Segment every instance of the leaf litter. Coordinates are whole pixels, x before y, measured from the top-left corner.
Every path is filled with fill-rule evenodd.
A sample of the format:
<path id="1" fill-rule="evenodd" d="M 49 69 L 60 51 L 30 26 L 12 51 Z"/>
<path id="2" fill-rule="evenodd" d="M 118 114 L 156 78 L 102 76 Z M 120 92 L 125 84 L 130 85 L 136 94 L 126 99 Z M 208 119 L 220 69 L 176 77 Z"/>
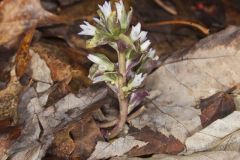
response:
<path id="1" fill-rule="evenodd" d="M 1 14 L 0 31 L 1 36 L 0 41 L 0 135 L 1 146 L 0 159 L 52 159 L 56 158 L 69 159 L 103 159 L 109 158 L 116 159 L 124 155 L 130 157 L 153 155 L 151 159 L 219 159 L 237 159 L 239 155 L 239 128 L 238 124 L 239 118 L 239 101 L 238 86 L 240 78 L 238 66 L 239 58 L 238 50 L 239 28 L 232 26 L 218 33 L 213 34 L 201 40 L 190 30 L 177 32 L 184 33 L 184 41 L 176 35 L 167 37 L 158 31 L 172 34 L 165 28 L 147 28 L 152 31 L 150 37 L 156 44 L 160 57 L 159 66 L 148 79 L 146 83 L 151 94 L 144 103 L 146 110 L 138 117 L 129 122 L 129 130 L 127 134 L 107 143 L 102 136 L 102 130 L 92 115 L 103 106 L 110 103 L 114 98 L 104 85 L 92 85 L 87 77 L 90 64 L 86 59 L 87 51 L 81 38 L 75 35 L 80 31 L 75 28 L 82 20 L 94 15 L 93 10 L 88 12 L 82 11 L 83 6 L 79 0 L 50 2 L 56 14 L 46 11 L 38 0 L 31 1 L 15 0 L 5 0 L 0 3 Z M 141 12 L 149 13 L 148 17 L 154 20 L 155 15 L 165 15 L 155 8 L 151 13 L 147 10 L 137 8 L 136 19 L 140 19 Z M 104 47 L 100 49 L 106 51 L 109 58 L 117 58 L 110 54 L 109 49 Z M 97 6 L 98 1 L 89 2 L 85 1 L 85 5 Z M 152 8 L 153 4 L 149 3 L 143 6 Z M 183 50 L 179 50 L 186 44 L 190 46 Z M 113 106 L 114 114 L 118 111 Z M 175 49 L 170 46 L 177 44 Z M 165 42 L 168 38 L 172 42 Z M 137 158 L 129 158 L 125 159 L 139 159 Z M 59 8 L 54 8 L 57 4 Z M 146 21 L 146 17 L 141 18 Z M 170 26 L 168 30 L 173 30 Z M 175 156 L 171 154 L 180 154 Z M 164 41 L 161 45 L 157 45 Z"/>

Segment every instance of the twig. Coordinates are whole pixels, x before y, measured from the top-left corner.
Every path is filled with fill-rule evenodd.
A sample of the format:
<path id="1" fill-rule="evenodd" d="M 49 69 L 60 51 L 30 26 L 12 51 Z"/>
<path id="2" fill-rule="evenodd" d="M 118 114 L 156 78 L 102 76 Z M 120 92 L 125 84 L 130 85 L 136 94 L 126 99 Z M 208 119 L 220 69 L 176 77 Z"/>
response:
<path id="1" fill-rule="evenodd" d="M 178 14 L 176 10 L 173 8 L 167 5 L 163 2 L 161 1 L 163 0 L 154 0 L 155 2 L 167 12 L 173 15 L 177 15 Z"/>
<path id="2" fill-rule="evenodd" d="M 145 110 L 146 109 L 145 106 L 142 106 L 142 107 L 133 113 L 127 118 L 127 122 L 130 123 L 131 120 L 137 117 L 142 114 Z M 114 126 L 118 123 L 118 119 L 114 119 L 116 120 L 113 120 L 109 122 L 103 123 L 99 123 L 98 126 L 100 128 L 109 128 Z"/>
<path id="3" fill-rule="evenodd" d="M 191 21 L 181 20 L 172 20 L 168 21 L 157 22 L 145 24 L 144 23 L 143 27 L 146 28 L 157 26 L 166 25 L 178 24 L 179 25 L 187 25 L 195 28 L 202 32 L 203 34 L 208 35 L 209 33 L 209 29 L 201 25 Z"/>
<path id="4" fill-rule="evenodd" d="M 103 123 L 99 123 L 97 124 L 99 128 L 108 128 L 112 127 L 116 125 L 118 121 L 118 119 L 113 120 L 108 122 Z"/>
<path id="5" fill-rule="evenodd" d="M 130 122 L 130 121 L 142 114 L 146 109 L 145 106 L 141 106 L 141 108 L 140 108 L 129 116 L 127 120 L 128 122 L 129 124 Z"/>

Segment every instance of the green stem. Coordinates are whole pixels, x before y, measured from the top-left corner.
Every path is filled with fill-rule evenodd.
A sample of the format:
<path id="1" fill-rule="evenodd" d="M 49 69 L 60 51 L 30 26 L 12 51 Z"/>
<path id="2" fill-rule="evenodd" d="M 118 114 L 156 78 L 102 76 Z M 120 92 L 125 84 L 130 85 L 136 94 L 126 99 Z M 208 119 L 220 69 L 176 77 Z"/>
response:
<path id="1" fill-rule="evenodd" d="M 120 113 L 119 120 L 117 124 L 109 134 L 109 138 L 113 138 L 117 136 L 122 130 L 127 120 L 128 110 L 128 99 L 125 95 L 123 89 L 124 86 L 126 86 L 126 61 L 125 54 L 123 53 L 118 53 L 119 72 L 120 73 L 118 83 L 118 97 Z"/>

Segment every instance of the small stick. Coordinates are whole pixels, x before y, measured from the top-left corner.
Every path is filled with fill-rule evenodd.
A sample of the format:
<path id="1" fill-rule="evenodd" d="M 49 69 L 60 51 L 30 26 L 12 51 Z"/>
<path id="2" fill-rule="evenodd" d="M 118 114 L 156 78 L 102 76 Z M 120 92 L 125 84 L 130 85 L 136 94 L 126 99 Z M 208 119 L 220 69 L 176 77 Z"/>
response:
<path id="1" fill-rule="evenodd" d="M 155 2 L 167 12 L 173 15 L 177 15 L 178 14 L 176 10 L 173 8 L 167 5 L 163 2 L 161 1 L 163 0 L 154 0 Z"/>
<path id="2" fill-rule="evenodd" d="M 168 21 L 157 22 L 145 24 L 142 26 L 145 28 L 156 26 L 167 25 L 177 24 L 180 25 L 187 25 L 195 28 L 202 32 L 203 34 L 208 35 L 209 33 L 209 29 L 201 25 L 191 21 L 181 20 L 172 20 Z"/>
<path id="3" fill-rule="evenodd" d="M 137 117 L 144 112 L 146 108 L 144 107 L 146 106 L 142 106 L 141 108 L 136 111 L 127 118 L 127 122 L 130 123 L 131 120 Z M 118 119 L 115 119 L 115 120 L 108 122 L 104 123 L 100 123 L 98 124 L 99 128 L 109 128 L 114 126 L 118 123 Z"/>
<path id="4" fill-rule="evenodd" d="M 118 121 L 118 119 L 114 119 L 116 120 L 113 120 L 109 122 L 101 123 L 97 124 L 99 128 L 108 128 L 112 127 L 116 125 Z"/>
<path id="5" fill-rule="evenodd" d="M 141 108 L 140 108 L 129 116 L 127 120 L 128 123 L 130 123 L 130 121 L 142 114 L 146 109 L 146 107 L 145 106 L 141 106 Z"/>

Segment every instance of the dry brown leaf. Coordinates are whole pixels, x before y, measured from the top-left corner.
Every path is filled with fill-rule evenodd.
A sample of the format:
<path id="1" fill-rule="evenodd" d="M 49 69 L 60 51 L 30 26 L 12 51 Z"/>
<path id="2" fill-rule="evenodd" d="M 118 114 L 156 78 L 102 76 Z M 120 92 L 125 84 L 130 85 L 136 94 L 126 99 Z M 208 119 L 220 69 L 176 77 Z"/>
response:
<path id="1" fill-rule="evenodd" d="M 4 0 L 0 2 L 0 16 L 1 14 L 0 23 L 0 89 L 6 88 L 8 82 L 10 78 L 9 72 L 9 68 L 12 68 L 12 64 L 11 62 L 18 48 L 18 44 L 20 39 L 26 31 L 32 28 L 33 26 L 50 25 L 54 23 L 60 23 L 63 21 L 59 17 L 52 14 L 52 13 L 48 12 L 43 9 L 39 0 Z M 18 70 L 19 73 L 19 67 Z"/>
<path id="2" fill-rule="evenodd" d="M 82 84 L 86 86 L 89 85 L 90 81 L 87 76 L 88 76 L 88 72 L 86 67 L 78 64 L 77 63 L 67 52 L 69 52 L 69 50 L 64 50 L 56 45 L 39 42 L 40 43 L 36 43 L 30 48 L 33 50 L 37 53 L 38 53 L 41 58 L 45 61 L 49 68 L 51 72 L 51 76 L 53 81 L 56 82 L 61 82 L 67 84 L 71 81 L 72 77 L 77 78 Z"/>
<path id="3" fill-rule="evenodd" d="M 29 47 L 34 33 L 35 27 L 32 27 L 26 34 L 19 47 L 15 60 L 16 64 L 12 65 L 16 67 L 10 67 L 12 68 L 10 81 L 6 89 L 0 91 L 0 105 L 1 103 L 0 110 L 0 119 L 8 118 L 12 118 L 16 123 L 17 119 L 17 113 L 18 97 L 23 88 L 22 83 L 19 82 L 19 78 L 21 79 L 25 74 L 29 68 L 30 66 L 31 55 L 29 53 Z"/>
<path id="4" fill-rule="evenodd" d="M 202 126 L 205 127 L 211 123 L 218 119 L 223 118 L 233 112 L 236 108 L 233 96 L 230 95 L 226 93 L 218 93 L 206 99 L 201 100 L 200 103 L 201 115 L 200 115 Z"/>
<path id="5" fill-rule="evenodd" d="M 29 55 L 29 50 L 30 44 L 32 40 L 34 34 L 35 28 L 35 26 L 34 26 L 27 32 L 26 33 L 24 37 L 16 54 L 15 62 L 16 68 L 16 74 L 18 77 L 22 77 L 26 72 L 29 66 L 29 65 L 31 58 L 30 53 Z"/>
<path id="6" fill-rule="evenodd" d="M 98 139 L 102 137 L 99 129 L 94 121 L 91 117 L 87 117 L 77 122 L 70 122 L 62 129 L 57 132 L 54 136 L 55 137 L 52 146 L 48 152 L 50 153 L 48 155 L 51 157 L 51 155 L 54 157 L 61 158 L 65 158 L 75 159 L 79 158 L 83 159 L 87 159 L 93 151 L 97 142 Z"/>
<path id="7" fill-rule="evenodd" d="M 49 45 L 42 43 L 44 44 L 39 43 L 41 44 L 35 44 L 31 49 L 38 53 L 41 58 L 45 61 L 51 72 L 51 76 L 53 81 L 59 81 L 57 82 L 63 81 L 67 81 L 68 83 L 71 79 L 71 70 L 70 65 L 64 62 L 65 60 L 61 52 L 57 52 L 53 50 L 57 48 L 56 47 L 52 47 Z"/>
<path id="8" fill-rule="evenodd" d="M 87 19 L 85 18 L 91 19 L 93 19 L 89 17 L 91 17 L 96 14 L 97 13 L 95 13 L 98 7 L 98 6 L 96 5 L 101 4 L 105 1 L 103 0 L 93 0 L 89 1 L 84 1 L 80 3 L 75 4 L 68 7 L 63 8 L 61 12 L 60 10 L 60 15 L 67 18 L 69 20 L 73 22 L 73 21 L 81 19 Z M 63 3 L 64 2 L 60 3 L 63 4 Z M 62 1 L 64 0 L 60 0 Z"/>
<path id="9" fill-rule="evenodd" d="M 186 147 L 186 151 L 183 153 L 190 154 L 196 152 L 202 151 L 206 151 L 214 148 L 217 147 L 220 142 L 226 137 L 231 134 L 240 129 L 240 112 L 238 111 L 233 112 L 233 113 L 222 119 L 219 119 L 215 121 L 211 124 L 205 128 L 194 134 L 190 137 L 186 139 L 186 144 L 185 142 Z"/>
<path id="10" fill-rule="evenodd" d="M 239 152 L 229 151 L 214 151 L 212 152 L 205 152 L 197 153 L 192 155 L 186 156 L 179 156 L 163 155 L 159 155 L 153 156 L 153 159 L 160 160 L 238 160 L 240 155 Z"/>
<path id="11" fill-rule="evenodd" d="M 21 128 L 20 130 L 19 126 L 13 127 L 9 125 L 11 124 L 5 121 L 0 121 L 0 159 L 5 156 L 5 153 L 10 147 L 18 137 L 19 137 L 21 133 Z"/>
<path id="12" fill-rule="evenodd" d="M 186 145 L 188 153 L 200 151 L 205 151 L 216 146 L 226 136 L 237 130 L 238 116 L 237 112 L 230 113 L 235 109 L 233 99 L 227 95 L 223 95 L 217 98 L 213 96 L 209 99 L 210 104 L 209 109 L 218 110 L 211 113 L 203 110 L 198 109 L 199 104 L 201 99 L 207 98 L 219 92 L 227 91 L 234 86 L 240 84 L 240 73 L 239 64 L 240 58 L 239 45 L 240 29 L 236 27 L 230 27 L 225 30 L 210 36 L 202 40 L 191 48 L 178 54 L 181 56 L 175 56 L 171 57 L 164 62 L 162 62 L 162 66 L 153 73 L 147 80 L 147 87 L 151 90 L 149 99 L 146 103 L 147 111 L 137 118 L 131 121 L 133 126 L 139 129 L 143 128 L 146 126 L 167 136 L 172 135 L 181 142 Z M 203 116 L 208 118 L 208 121 L 200 121 Z M 227 122 L 224 121 L 225 118 L 232 119 L 231 121 Z M 230 114 L 222 120 L 218 119 L 227 115 L 227 113 Z M 201 128 L 205 125 L 210 124 L 207 128 L 203 129 Z M 216 106 L 212 107 L 211 104 Z"/>
<path id="13" fill-rule="evenodd" d="M 53 82 L 51 75 L 51 71 L 46 63 L 39 55 L 39 54 L 34 51 L 35 50 L 30 49 L 29 53 L 31 57 L 30 65 L 31 75 L 32 79 L 38 82 L 40 82 L 48 84 L 52 84 Z"/>
<path id="14" fill-rule="evenodd" d="M 132 150 L 128 152 L 128 155 L 132 157 L 137 157 L 147 155 L 157 154 L 161 153 L 170 154 L 177 154 L 183 151 L 185 147 L 184 146 L 182 143 L 171 135 L 169 136 L 168 137 L 158 132 L 155 132 L 150 129 L 151 128 L 145 127 L 144 128 L 137 132 L 130 134 L 138 140 L 148 142 L 148 144 L 142 147 L 137 148 L 133 148 Z"/>
<path id="15" fill-rule="evenodd" d="M 86 159 L 90 156 L 94 149 L 99 139 L 103 139 L 100 130 L 93 119 L 91 118 L 93 117 L 89 117 L 86 119 L 90 118 L 87 122 L 86 120 L 80 121 L 81 124 L 74 128 L 71 132 L 72 137 L 74 140 L 76 147 L 74 151 L 71 156 L 72 159 L 80 158 L 81 159 Z"/>
<path id="16" fill-rule="evenodd" d="M 240 72 L 238 68 L 239 48 L 238 42 L 239 34 L 239 28 L 232 26 L 218 33 L 212 35 L 204 39 L 186 51 L 187 50 L 180 52 L 178 57 L 170 57 L 167 61 L 163 62 L 161 67 L 149 77 L 148 82 L 149 88 L 153 91 L 158 91 L 159 95 L 155 95 L 156 101 L 161 103 L 157 105 L 172 106 L 195 106 L 199 104 L 200 99 L 206 98 L 220 91 L 225 91 L 240 83 Z"/>
<path id="17" fill-rule="evenodd" d="M 224 138 L 223 139 L 217 146 L 218 147 L 213 148 L 213 150 L 218 151 L 237 151 L 237 153 L 240 149 L 240 137 L 239 139 L 240 135 L 240 131 L 239 130 L 235 132 L 233 132 L 233 133 L 229 135 Z"/>
<path id="18" fill-rule="evenodd" d="M 201 129 L 200 110 L 193 108 L 189 107 L 175 106 L 166 106 L 159 105 L 160 103 L 156 101 L 152 101 L 152 102 L 146 105 L 147 109 L 142 115 L 132 120 L 131 123 L 135 128 L 141 129 L 145 127 L 146 126 L 150 127 L 153 131 L 162 133 L 166 136 L 170 136 L 171 135 L 177 139 L 182 143 L 184 144 L 185 141 L 187 137 L 193 134 L 197 130 Z"/>
<path id="19" fill-rule="evenodd" d="M 23 88 L 23 87 L 18 80 L 18 78 L 16 75 L 15 70 L 15 66 L 11 71 L 11 78 L 9 83 L 6 89 L 0 91 L 0 120 L 1 120 L 9 118 L 13 120 L 13 123 L 16 123 L 17 119 L 17 106 L 19 102 L 19 97 L 18 97 Z"/>
<path id="20" fill-rule="evenodd" d="M 68 1 L 64 0 L 57 0 L 60 5 L 62 6 L 66 6 L 71 5 L 77 2 L 78 2 L 82 0 L 66 0 Z"/>
<path id="21" fill-rule="evenodd" d="M 18 37 L 28 29 L 33 27 L 33 26 L 37 24 L 40 25 L 47 25 L 52 24 L 58 22 L 59 24 L 60 20 L 57 16 L 56 16 L 51 13 L 46 11 L 43 9 L 39 0 L 3 0 L 0 4 L 0 13 L 2 17 L 1 19 L 0 26 L 0 45 L 5 45 L 9 46 L 16 42 L 18 39 Z"/>
<path id="22" fill-rule="evenodd" d="M 127 137 L 121 137 L 117 139 L 113 140 L 113 142 L 107 143 L 109 142 L 98 141 L 94 151 L 88 159 L 88 160 L 92 160 L 105 159 L 117 156 L 122 156 L 133 148 L 136 147 L 142 147 L 146 145 L 147 145 L 147 143 L 143 141 L 136 140 L 134 137 L 130 136 L 125 136 Z"/>
<path id="23" fill-rule="evenodd" d="M 75 148 L 75 144 L 73 139 L 71 138 L 70 134 L 71 128 L 67 127 L 69 128 L 65 127 L 67 128 L 58 131 L 54 136 L 54 141 L 53 141 L 49 151 L 48 151 L 50 155 L 54 155 L 54 156 L 59 158 L 60 159 L 68 159 Z"/>
<path id="24" fill-rule="evenodd" d="M 75 21 L 81 19 L 86 19 L 92 21 L 92 18 L 95 14 L 96 16 L 96 10 L 98 9 L 98 5 L 102 5 L 104 2 L 104 0 L 95 0 L 87 1 L 85 0 L 80 3 L 75 3 L 75 5 L 70 5 L 72 6 L 65 7 L 60 11 L 60 15 L 65 17 L 69 20 L 71 21 Z M 69 3 L 73 3 L 70 1 L 78 1 L 76 0 L 67 1 L 65 0 L 58 0 L 61 6 L 62 4 L 63 6 Z M 124 5 L 128 7 L 131 2 L 130 0 L 124 0 Z M 113 4 L 118 1 L 116 0 L 111 0 L 112 4 Z"/>
<path id="25" fill-rule="evenodd" d="M 47 149 L 51 144 L 54 138 L 54 133 L 60 130 L 70 122 L 74 122 L 76 124 L 82 118 L 87 117 L 91 117 L 92 112 L 98 108 L 105 103 L 105 99 L 107 92 L 106 88 L 102 88 L 101 86 L 93 86 L 90 88 L 82 90 L 82 92 L 77 94 L 78 95 L 69 94 L 52 106 L 45 108 L 44 107 L 47 101 L 48 92 L 45 92 L 47 95 L 41 94 L 39 96 L 35 89 L 31 87 L 24 92 L 21 97 L 19 107 L 18 109 L 19 113 L 19 124 L 22 124 L 22 132 L 19 138 L 15 142 L 6 152 L 5 158 L 10 157 L 15 160 L 37 159 L 42 159 L 46 153 Z M 72 142 L 67 144 L 71 146 Z"/>

